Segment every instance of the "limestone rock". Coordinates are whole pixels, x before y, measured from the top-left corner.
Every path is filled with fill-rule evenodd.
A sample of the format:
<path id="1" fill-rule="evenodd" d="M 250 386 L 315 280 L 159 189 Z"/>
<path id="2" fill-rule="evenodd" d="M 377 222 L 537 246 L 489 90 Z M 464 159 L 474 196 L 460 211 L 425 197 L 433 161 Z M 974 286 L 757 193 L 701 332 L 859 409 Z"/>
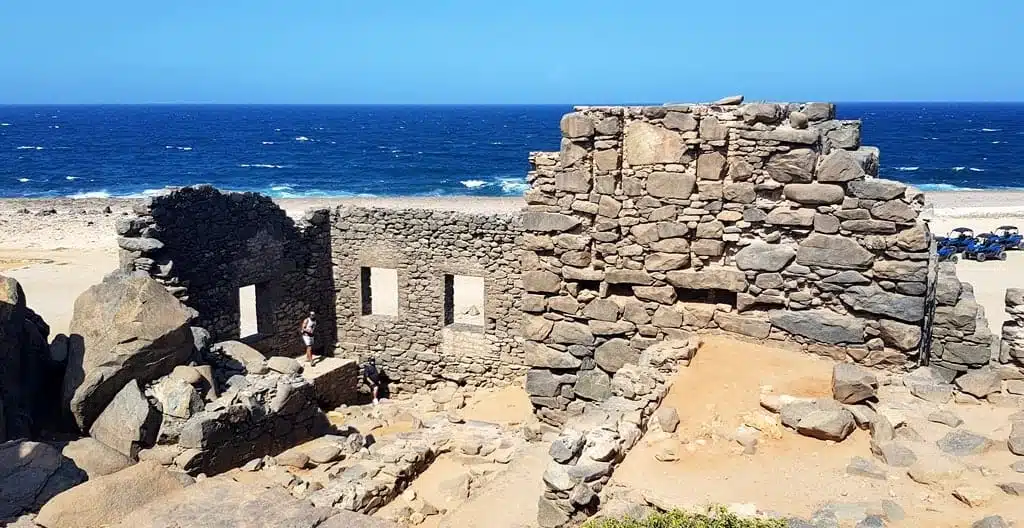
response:
<path id="1" fill-rule="evenodd" d="M 635 364 L 639 358 L 639 351 L 632 348 L 629 341 L 625 339 L 616 338 L 608 341 L 597 347 L 595 351 L 595 361 L 600 368 L 610 373 L 614 373 L 621 369 L 624 364 L 631 363 Z"/>
<path id="2" fill-rule="evenodd" d="M 872 200 L 892 200 L 903 196 L 907 187 L 906 185 L 895 181 L 875 178 L 877 179 L 850 181 L 847 186 L 852 195 L 858 198 Z"/>
<path id="3" fill-rule="evenodd" d="M 699 271 L 689 270 L 671 271 L 666 274 L 667 281 L 675 287 L 695 290 L 716 289 L 739 292 L 745 290 L 747 286 L 746 277 L 743 272 L 731 268 L 708 266 Z"/>
<path id="4" fill-rule="evenodd" d="M 921 328 L 917 326 L 886 319 L 880 319 L 880 335 L 884 342 L 889 345 L 901 350 L 907 351 L 916 349 L 920 343 L 921 335 Z"/>
<path id="5" fill-rule="evenodd" d="M 851 434 L 856 427 L 853 415 L 846 409 L 836 410 L 816 410 L 799 420 L 797 431 L 803 435 L 823 440 L 841 441 Z"/>
<path id="6" fill-rule="evenodd" d="M 775 310 L 769 312 L 771 321 L 773 325 L 793 334 L 803 336 L 818 342 L 837 344 L 845 343 L 856 344 L 864 342 L 864 319 L 840 315 L 830 310 L 823 309 L 795 311 Z"/>
<path id="7" fill-rule="evenodd" d="M 564 114 L 560 121 L 560 128 L 564 137 L 572 139 L 588 138 L 594 135 L 595 131 L 595 127 L 593 122 L 590 118 L 583 114 L 578 112 Z"/>
<path id="8" fill-rule="evenodd" d="M 917 460 L 915 453 L 904 445 L 898 442 L 892 441 L 882 441 L 878 442 L 872 441 L 871 446 L 872 453 L 874 454 L 887 465 L 895 467 L 908 467 L 913 465 Z"/>
<path id="9" fill-rule="evenodd" d="M 743 248 L 735 254 L 735 264 L 739 269 L 744 270 L 775 272 L 780 271 L 790 264 L 796 255 L 796 251 L 792 246 L 777 244 L 768 244 L 760 242 L 755 242 Z"/>
<path id="10" fill-rule="evenodd" d="M 983 398 L 994 392 L 1001 391 L 1001 378 L 997 372 L 990 368 L 983 368 L 981 369 L 973 370 L 959 377 L 955 380 L 955 384 L 963 391 L 976 397 Z"/>
<path id="11" fill-rule="evenodd" d="M 528 231 L 545 232 L 561 232 L 568 231 L 580 224 L 580 220 L 572 216 L 556 213 L 531 211 L 527 211 L 522 214 L 524 230 Z"/>
<path id="12" fill-rule="evenodd" d="M 781 183 L 802 182 L 812 182 L 814 170 L 817 159 L 817 153 L 809 149 L 793 149 L 788 152 L 775 154 L 769 160 L 766 166 L 769 175 L 776 181 Z"/>
<path id="13" fill-rule="evenodd" d="M 763 318 L 756 316 L 747 316 L 724 312 L 714 312 L 714 320 L 722 330 L 760 339 L 767 338 L 770 332 L 771 326 L 770 322 Z"/>
<path id="14" fill-rule="evenodd" d="M 783 191 L 786 198 L 797 203 L 809 205 L 824 205 L 841 203 L 845 197 L 845 191 L 841 186 L 837 185 L 811 183 L 809 184 L 801 184 L 796 183 L 783 186 Z"/>
<path id="15" fill-rule="evenodd" d="M 13 440 L 0 444 L 0 523 L 11 521 L 23 513 L 37 510 L 56 495 L 83 482 L 87 475 L 71 460 L 61 455 L 60 451 L 47 444 L 23 440 Z"/>
<path id="16" fill-rule="evenodd" d="M 625 128 L 623 142 L 624 160 L 631 166 L 635 167 L 645 165 L 679 163 L 688 148 L 681 135 L 676 132 L 641 121 L 634 121 L 627 124 Z"/>
<path id="17" fill-rule="evenodd" d="M 822 183 L 840 183 L 863 179 L 865 174 L 864 169 L 860 162 L 853 154 L 846 150 L 836 149 L 823 158 L 817 169 L 817 180 Z"/>
<path id="18" fill-rule="evenodd" d="M 985 437 L 963 429 L 954 429 L 937 442 L 938 447 L 943 451 L 954 456 L 965 456 L 983 453 L 989 449 L 992 445 L 992 441 Z"/>
<path id="19" fill-rule="evenodd" d="M 717 152 L 712 152 L 699 155 L 697 161 L 697 178 L 703 180 L 721 180 L 724 174 L 726 165 L 726 160 L 724 156 Z"/>
<path id="20" fill-rule="evenodd" d="M 1017 421 L 1012 424 L 1011 431 L 1008 440 L 1008 449 L 1013 453 L 1017 455 L 1024 456 L 1024 421 Z"/>
<path id="21" fill-rule="evenodd" d="M 796 263 L 808 266 L 819 266 L 837 269 L 869 269 L 874 261 L 874 255 L 853 240 L 842 236 L 812 233 L 800 243 L 796 257 Z"/>
<path id="22" fill-rule="evenodd" d="M 533 271 L 525 271 L 522 276 L 523 287 L 527 292 L 548 293 L 557 293 L 561 288 L 561 278 L 557 275 L 548 271 L 538 270 Z"/>
<path id="23" fill-rule="evenodd" d="M 927 485 L 939 484 L 945 482 L 957 480 L 963 473 L 965 469 L 964 465 L 944 457 L 928 457 L 915 462 L 908 470 L 908 476 L 916 482 Z"/>
<path id="24" fill-rule="evenodd" d="M 82 336 L 82 346 L 71 346 L 63 395 L 78 426 L 86 431 L 119 391 L 132 379 L 144 383 L 169 373 L 189 358 L 193 347 L 192 334 L 188 323 L 191 317 L 189 311 L 160 284 L 147 276 L 114 275 L 102 283 L 89 288 L 75 300 L 74 314 L 70 325 L 71 333 Z"/>
<path id="25" fill-rule="evenodd" d="M 570 369 L 577 368 L 581 365 L 581 361 L 567 352 L 559 351 L 539 343 L 529 341 L 524 344 L 526 366 L 558 369 Z"/>
<path id="26" fill-rule="evenodd" d="M 780 206 L 770 211 L 765 219 L 765 223 L 772 225 L 776 225 L 796 227 L 809 227 L 813 225 L 816 210 L 807 208 L 791 209 L 785 206 Z"/>
<path id="27" fill-rule="evenodd" d="M 62 454 L 69 459 L 87 474 L 89 479 L 93 479 L 119 471 L 129 466 L 133 463 L 127 456 L 89 437 L 85 437 L 68 443 L 62 450 Z"/>
<path id="28" fill-rule="evenodd" d="M 272 357 L 267 360 L 267 367 L 272 371 L 284 374 L 297 374 L 302 371 L 302 367 L 298 361 L 293 358 L 277 356 L 276 357 Z"/>
<path id="29" fill-rule="evenodd" d="M 667 433 L 674 433 L 680 422 L 678 414 L 675 408 L 664 406 L 658 409 L 655 413 L 655 418 L 657 421 L 661 430 Z"/>
<path id="30" fill-rule="evenodd" d="M 832 388 L 834 398 L 842 403 L 855 404 L 876 396 L 878 385 L 878 380 L 874 372 L 860 366 L 847 363 L 838 363 L 833 367 Z"/>
<path id="31" fill-rule="evenodd" d="M 654 172 L 648 177 L 646 187 L 647 193 L 656 198 L 678 198 L 683 199 L 688 198 L 693 192 L 695 186 L 696 180 L 695 176 L 683 173 L 665 172 Z"/>
<path id="32" fill-rule="evenodd" d="M 963 424 L 963 420 L 958 416 L 950 411 L 946 410 L 942 410 L 931 413 L 927 416 L 928 421 L 935 423 L 939 423 L 954 428 L 958 427 Z"/>
<path id="33" fill-rule="evenodd" d="M 871 209 L 872 216 L 879 219 L 900 223 L 910 223 L 917 219 L 918 213 L 907 204 L 900 200 L 891 200 L 874 205 Z"/>
<path id="34" fill-rule="evenodd" d="M 157 432 L 159 416 L 151 407 L 134 380 L 130 380 L 117 394 L 94 422 L 89 432 L 94 439 L 132 459 L 136 459 L 140 448 L 153 444 Z"/>
<path id="35" fill-rule="evenodd" d="M 157 462 L 145 461 L 116 473 L 92 479 L 53 498 L 39 512 L 36 521 L 48 528 L 74 528 L 115 524 L 136 510 L 154 501 L 161 501 L 166 497 L 184 488 L 180 481 Z"/>

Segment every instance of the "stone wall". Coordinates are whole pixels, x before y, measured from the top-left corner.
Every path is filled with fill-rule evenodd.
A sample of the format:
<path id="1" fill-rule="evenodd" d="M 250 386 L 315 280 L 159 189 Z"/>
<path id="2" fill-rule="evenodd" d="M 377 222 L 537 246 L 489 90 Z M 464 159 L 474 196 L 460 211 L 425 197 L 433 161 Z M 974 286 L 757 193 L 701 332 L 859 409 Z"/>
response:
<path id="1" fill-rule="evenodd" d="M 519 329 L 521 289 L 517 240 L 521 234 L 520 220 L 516 215 L 482 215 L 443 211 L 375 209 L 340 207 L 332 215 L 333 274 L 340 355 L 351 357 L 375 356 L 396 390 L 417 390 L 445 379 L 473 386 L 505 385 L 520 377 L 525 370 Z M 452 313 L 446 316 L 445 275 L 484 277 L 483 326 L 449 324 Z M 363 269 L 382 268 L 397 270 L 397 316 L 368 312 L 363 294 L 371 288 Z M 380 286 L 371 295 L 394 295 Z"/>
<path id="2" fill-rule="evenodd" d="M 924 196 L 898 182 L 877 179 L 878 150 L 860 145 L 860 122 L 835 120 L 833 104 L 683 104 L 657 107 L 581 107 L 563 117 L 560 153 L 532 153 L 531 189 L 524 195 L 528 205 L 523 215 L 523 333 L 531 378 L 544 392 L 529 391 L 541 418 L 563 424 L 572 401 L 606 399 L 608 378 L 653 343 L 694 331 L 716 331 L 802 348 L 812 352 L 866 364 L 902 366 L 916 361 L 925 311 L 931 234 L 918 216 Z"/>
<path id="3" fill-rule="evenodd" d="M 1024 374 L 1024 289 L 1011 288 L 1006 290 L 1005 299 L 1005 307 L 1010 319 L 1003 324 L 1001 335 L 1002 336 L 999 355 L 999 363 L 1016 368 L 1020 374 Z"/>
<path id="4" fill-rule="evenodd" d="M 273 455 L 325 433 L 329 429 L 326 417 L 317 406 L 315 393 L 312 383 L 298 374 L 283 374 L 271 372 L 263 375 L 249 374 L 183 424 L 176 446 L 184 451 L 176 457 L 175 463 L 191 474 L 203 473 L 210 475 L 223 472 L 267 455 Z"/>
<path id="5" fill-rule="evenodd" d="M 988 366 L 993 356 L 993 343 L 995 337 L 991 331 L 983 308 L 975 300 L 973 286 L 969 283 L 960 281 L 956 274 L 955 263 L 944 262 L 938 265 L 938 274 L 935 292 L 934 316 L 931 328 L 931 343 L 928 364 L 933 367 L 945 370 L 950 380 L 967 371 Z"/>
<path id="6" fill-rule="evenodd" d="M 330 243 L 327 211 L 311 211 L 299 222 L 294 221 L 268 197 L 253 193 L 225 193 L 208 186 L 185 187 L 135 207 L 136 215 L 118 219 L 116 223 L 122 270 L 127 271 L 141 270 L 150 274 L 198 314 L 195 325 L 208 329 L 214 341 L 248 337 L 245 341 L 268 355 L 297 355 L 303 348 L 298 330 L 300 323 L 311 308 L 319 313 L 318 340 L 329 348 L 334 336 L 332 286 L 330 272 Z M 258 336 L 240 336 L 239 288 L 255 284 Z"/>

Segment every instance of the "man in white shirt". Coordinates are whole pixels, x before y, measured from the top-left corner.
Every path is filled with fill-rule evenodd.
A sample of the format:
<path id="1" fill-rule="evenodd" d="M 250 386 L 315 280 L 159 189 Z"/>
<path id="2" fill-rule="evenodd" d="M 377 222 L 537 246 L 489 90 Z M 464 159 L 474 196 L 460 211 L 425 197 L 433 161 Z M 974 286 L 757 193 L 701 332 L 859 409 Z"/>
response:
<path id="1" fill-rule="evenodd" d="M 303 320 L 301 326 L 300 330 L 303 342 L 305 345 L 306 359 L 311 365 L 313 361 L 313 356 L 312 352 L 314 341 L 314 334 L 316 326 L 315 315 L 315 311 L 310 311 L 308 317 Z"/>

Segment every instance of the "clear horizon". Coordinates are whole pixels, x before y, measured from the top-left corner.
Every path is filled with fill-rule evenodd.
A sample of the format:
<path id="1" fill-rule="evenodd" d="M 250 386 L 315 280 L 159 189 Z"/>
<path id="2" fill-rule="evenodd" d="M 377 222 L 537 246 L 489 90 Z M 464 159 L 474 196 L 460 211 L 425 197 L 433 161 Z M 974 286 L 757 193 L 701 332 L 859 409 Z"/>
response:
<path id="1" fill-rule="evenodd" d="M 862 0 L 854 9 L 817 0 L 786 0 L 766 9 L 761 1 L 739 0 L 724 10 L 721 6 L 653 0 L 626 9 L 611 0 L 522 1 L 500 4 L 450 0 L 425 4 L 411 0 L 372 3 L 310 0 L 299 5 L 253 0 L 242 9 L 229 2 L 186 0 L 160 5 L 114 0 L 81 3 L 68 0 L 52 0 L 5 6 L 0 24 L 0 104 L 184 104 L 445 105 L 580 104 L 585 101 L 706 101 L 741 92 L 753 100 L 939 103 L 943 102 L 1024 102 L 1024 64 L 1011 50 L 1024 48 L 1024 3 L 1007 0 L 979 0 L 969 4 L 916 1 Z"/>

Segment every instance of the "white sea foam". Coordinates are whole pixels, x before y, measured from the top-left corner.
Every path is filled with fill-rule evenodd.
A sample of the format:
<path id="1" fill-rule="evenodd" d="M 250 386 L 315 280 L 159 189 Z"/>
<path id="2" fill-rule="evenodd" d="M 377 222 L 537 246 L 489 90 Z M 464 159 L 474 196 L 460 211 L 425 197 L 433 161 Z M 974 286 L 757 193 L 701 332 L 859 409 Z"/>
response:
<path id="1" fill-rule="evenodd" d="M 956 166 L 951 169 L 954 171 L 959 172 L 964 170 L 967 168 L 964 166 Z"/>
<path id="2" fill-rule="evenodd" d="M 1000 144 L 1003 142 L 1001 141 L 993 141 L 990 143 L 995 144 Z"/>
<path id="3" fill-rule="evenodd" d="M 281 184 L 283 185 L 274 185 L 270 187 L 270 190 L 275 192 L 293 190 L 292 186 L 285 184 Z"/>
<path id="4" fill-rule="evenodd" d="M 239 167 L 248 168 L 265 168 L 280 169 L 285 167 L 281 165 L 267 164 L 239 164 Z"/>
<path id="5" fill-rule="evenodd" d="M 502 192 L 506 194 L 521 194 L 530 189 L 530 184 L 521 178 L 502 178 L 499 179 Z"/>
<path id="6" fill-rule="evenodd" d="M 61 127 L 58 125 L 51 125 L 47 128 L 54 129 L 58 129 Z"/>
<path id="7" fill-rule="evenodd" d="M 471 189 L 480 188 L 485 186 L 488 184 L 482 180 L 465 180 L 459 182 L 466 187 Z"/>
<path id="8" fill-rule="evenodd" d="M 143 190 L 140 194 L 145 197 L 160 196 L 168 194 L 176 188 L 168 187 L 164 188 L 156 189 L 147 189 Z"/>
<path id="9" fill-rule="evenodd" d="M 973 172 L 983 172 L 986 170 L 981 168 L 970 167 L 969 170 Z"/>
<path id="10" fill-rule="evenodd" d="M 105 191 L 92 191 L 88 192 L 85 192 L 73 194 L 68 197 L 75 199 L 97 199 L 108 198 L 111 196 L 109 192 Z"/>
<path id="11" fill-rule="evenodd" d="M 75 176 L 66 176 L 65 179 L 69 181 L 73 181 L 79 179 L 79 177 Z"/>
<path id="12" fill-rule="evenodd" d="M 983 132 L 998 132 L 1002 130 L 1002 129 L 983 128 L 980 130 Z"/>
<path id="13" fill-rule="evenodd" d="M 178 147 L 178 150 L 186 151 L 190 151 L 194 149 L 191 147 Z"/>
<path id="14" fill-rule="evenodd" d="M 895 169 L 899 171 L 905 171 L 910 172 L 919 170 L 920 167 L 914 166 L 909 166 L 907 167 L 896 167 Z"/>
<path id="15" fill-rule="evenodd" d="M 299 136 L 294 138 L 295 141 L 304 142 L 311 141 L 310 138 L 309 138 L 305 136 Z"/>
<path id="16" fill-rule="evenodd" d="M 12 125 L 9 123 L 3 122 L 5 123 L 0 123 L 0 126 L 7 127 Z"/>
<path id="17" fill-rule="evenodd" d="M 262 144 L 265 145 L 272 145 L 276 143 L 273 141 L 263 141 Z"/>
<path id="18" fill-rule="evenodd" d="M 45 148 L 41 146 L 20 146 L 16 148 L 18 149 L 17 150 L 42 150 Z"/>
<path id="19" fill-rule="evenodd" d="M 18 181 L 22 183 L 26 183 L 31 181 L 31 179 L 27 178 L 18 178 Z"/>
<path id="20" fill-rule="evenodd" d="M 943 183 L 939 183 L 937 184 L 921 184 L 916 186 L 919 190 L 927 192 L 936 192 L 959 191 L 975 191 L 980 189 L 964 187 Z"/>

